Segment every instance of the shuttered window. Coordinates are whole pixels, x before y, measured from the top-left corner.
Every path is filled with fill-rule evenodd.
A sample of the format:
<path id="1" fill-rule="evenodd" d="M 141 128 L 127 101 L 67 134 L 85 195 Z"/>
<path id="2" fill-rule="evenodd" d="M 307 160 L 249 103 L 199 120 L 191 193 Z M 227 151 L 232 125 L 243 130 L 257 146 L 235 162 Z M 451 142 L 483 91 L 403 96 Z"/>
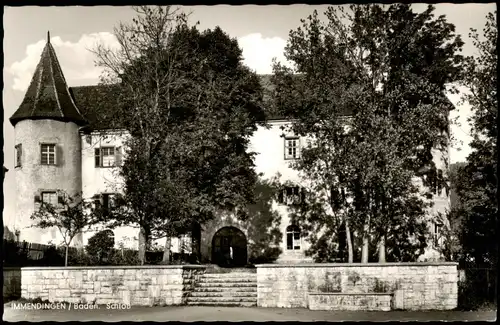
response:
<path id="1" fill-rule="evenodd" d="M 95 161 L 95 167 L 115 167 L 121 165 L 121 147 L 102 147 L 100 148 L 95 148 L 95 155 L 94 153 Z"/>
<path id="2" fill-rule="evenodd" d="M 41 164 L 44 165 L 55 165 L 56 163 L 56 145 L 54 144 L 41 144 Z"/>
<path id="3" fill-rule="evenodd" d="M 54 191 L 55 192 L 50 191 L 52 192 L 42 192 L 41 195 L 41 199 L 42 203 L 47 204 L 49 204 L 53 206 L 57 206 L 58 204 L 58 196 L 56 192 Z"/>
<path id="4" fill-rule="evenodd" d="M 287 186 L 283 188 L 282 189 L 278 195 L 278 203 L 291 206 L 293 205 L 297 205 L 302 203 L 305 202 L 305 189 L 298 186 Z"/>

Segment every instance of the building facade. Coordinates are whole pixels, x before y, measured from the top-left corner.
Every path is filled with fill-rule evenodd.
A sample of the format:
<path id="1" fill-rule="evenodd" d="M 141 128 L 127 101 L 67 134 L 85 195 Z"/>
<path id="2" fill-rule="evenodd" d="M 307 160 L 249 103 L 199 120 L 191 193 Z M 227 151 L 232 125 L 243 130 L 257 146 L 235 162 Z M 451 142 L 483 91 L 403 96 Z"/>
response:
<path id="1" fill-rule="evenodd" d="M 42 53 L 41 58 L 22 103 L 10 120 L 15 129 L 15 147 L 16 203 L 15 228 L 20 231 L 20 239 L 30 242 L 59 244 L 61 239 L 56 229 L 38 229 L 31 227 L 33 221 L 29 218 L 42 202 L 57 204 L 62 190 L 70 195 L 82 193 L 84 198 L 98 200 L 106 206 L 112 204 L 113 195 L 120 192 L 121 185 L 118 168 L 123 160 L 124 149 L 127 133 L 122 130 L 112 130 L 100 125 L 95 125 L 90 129 L 84 127 L 91 123 L 95 114 L 106 114 L 106 110 L 94 107 L 105 94 L 98 86 L 68 87 L 52 45 L 48 41 Z M 290 134 L 283 134 L 283 127 L 291 122 L 281 119 L 269 119 L 266 127 L 260 126 L 251 139 L 249 150 L 256 152 L 255 163 L 256 172 L 268 179 L 280 174 L 280 182 L 300 183 L 299 175 L 290 166 L 290 162 L 299 158 L 306 140 Z M 230 248 L 239 260 L 238 264 L 245 264 L 249 254 L 248 247 L 252 244 L 248 226 L 230 214 L 222 215 L 201 228 L 201 254 L 205 262 L 213 262 Z M 301 234 L 300 225 L 292 224 L 287 206 L 301 194 L 296 192 L 299 187 L 284 188 L 284 196 L 280 202 L 274 200 L 271 208 L 280 215 L 279 230 L 283 237 L 277 246 L 282 250 L 277 262 L 303 262 L 312 260 L 304 253 L 310 246 Z M 114 230 L 116 243 L 122 242 L 125 246 L 137 247 L 138 228 L 123 227 Z M 448 194 L 442 193 L 436 196 L 436 204 L 431 212 L 445 211 L 449 204 Z M 181 251 L 185 245 L 186 238 L 174 238 L 172 251 Z M 85 245 L 92 233 L 84 233 L 75 240 L 76 245 Z M 446 161 L 448 156 L 436 157 L 437 161 Z"/>

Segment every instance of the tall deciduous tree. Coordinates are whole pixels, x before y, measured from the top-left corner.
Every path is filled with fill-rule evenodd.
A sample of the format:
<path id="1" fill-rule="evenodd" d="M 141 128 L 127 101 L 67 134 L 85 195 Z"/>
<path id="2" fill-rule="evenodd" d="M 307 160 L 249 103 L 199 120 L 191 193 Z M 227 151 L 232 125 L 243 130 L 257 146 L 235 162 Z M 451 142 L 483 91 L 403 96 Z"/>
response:
<path id="1" fill-rule="evenodd" d="M 311 136 L 315 140 L 302 152 L 303 158 L 294 165 L 311 184 L 311 192 L 327 198 L 323 203 L 330 217 L 305 218 L 320 224 L 323 228 L 343 224 L 348 250 L 348 262 L 354 259 L 353 235 L 362 238 L 362 262 L 368 262 L 370 237 L 378 240 L 379 261 L 385 261 L 386 242 L 394 243 L 396 228 L 415 237 L 422 237 L 418 220 L 422 220 L 428 204 L 419 195 L 419 189 L 413 181 L 424 166 L 430 171 L 436 170 L 432 160 L 432 148 L 447 149 L 448 103 L 444 94 L 446 84 L 457 78 L 462 57 L 456 54 L 463 44 L 454 34 L 454 27 L 442 17 L 434 19 L 432 6 L 420 14 L 413 13 L 409 5 L 391 5 L 387 10 L 377 5 L 364 6 L 352 5 L 349 10 L 330 8 L 326 11 L 327 23 L 322 23 L 316 12 L 306 20 L 301 28 L 291 32 L 285 55 L 287 59 L 295 63 L 295 69 L 287 69 L 279 64 L 275 65 L 275 84 L 274 103 L 278 110 L 295 119 L 291 129 L 298 135 Z M 338 229 L 324 233 L 338 234 Z"/>
<path id="2" fill-rule="evenodd" d="M 141 247 L 140 256 L 144 256 L 146 238 L 167 237 L 164 260 L 168 261 L 170 245 L 169 238 L 213 218 L 221 209 L 235 211 L 237 207 L 253 201 L 253 189 L 257 177 L 253 169 L 252 153 L 246 152 L 250 135 L 256 130 L 258 121 L 264 121 L 262 106 L 262 90 L 257 76 L 242 64 L 242 52 L 236 40 L 232 39 L 219 28 L 202 32 L 195 27 L 188 26 L 183 15 L 179 15 L 170 7 L 139 7 L 138 16 L 131 25 L 121 25 L 115 32 L 121 46 L 117 52 L 101 47 L 96 50 L 100 63 L 120 86 L 121 105 L 116 116 L 117 122 L 128 130 L 132 136 L 127 144 L 128 148 L 121 174 L 124 179 L 124 198 L 130 208 L 121 210 L 130 212 L 116 217 L 126 224 L 139 224 L 141 228 Z M 195 253 L 199 243 L 194 242 Z"/>
<path id="3" fill-rule="evenodd" d="M 472 151 L 467 158 L 466 164 L 457 170 L 456 189 L 459 203 L 457 216 L 461 217 L 460 241 L 465 257 L 472 258 L 478 266 L 497 267 L 497 256 L 496 223 L 498 212 L 498 176 L 497 172 L 498 160 L 497 138 L 498 134 L 497 65 L 497 44 L 498 30 L 495 12 L 487 15 L 483 35 L 479 35 L 473 28 L 470 35 L 477 50 L 477 56 L 467 58 L 464 75 L 464 85 L 470 90 L 465 94 L 463 99 L 471 105 L 472 115 L 469 120 L 473 138 L 470 144 Z"/>

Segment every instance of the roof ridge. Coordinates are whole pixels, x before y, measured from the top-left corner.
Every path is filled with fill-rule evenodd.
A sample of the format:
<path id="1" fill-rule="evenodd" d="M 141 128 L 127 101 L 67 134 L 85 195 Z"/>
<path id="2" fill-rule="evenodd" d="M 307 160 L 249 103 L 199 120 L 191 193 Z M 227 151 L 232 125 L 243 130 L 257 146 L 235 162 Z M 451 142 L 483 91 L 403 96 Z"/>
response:
<path id="1" fill-rule="evenodd" d="M 50 42 L 50 36 L 48 39 L 48 44 L 53 53 L 55 61 L 55 63 L 57 67 L 58 68 L 62 78 L 65 85 L 65 90 L 67 93 L 72 103 L 76 109 L 79 114 L 82 115 L 82 113 L 76 104 L 73 99 L 73 97 L 69 91 L 69 87 L 67 83 L 58 59 L 55 53 L 55 49 L 52 46 Z"/>
<path id="2" fill-rule="evenodd" d="M 33 102 L 33 107 L 32 114 L 34 114 L 36 109 L 36 105 L 40 96 L 41 82 L 42 82 L 43 72 L 44 68 L 42 63 L 40 60 L 39 64 L 40 68 L 38 81 L 36 81 L 37 83 L 37 91 L 35 95 L 35 99 Z M 35 74 L 38 69 L 38 66 L 36 67 Z M 42 50 L 42 54 L 43 56 L 43 52 Z M 31 84 L 30 85 L 31 87 Z"/>
<path id="3" fill-rule="evenodd" d="M 54 89 L 54 92 L 57 103 L 57 106 L 61 114 L 61 117 L 65 117 L 62 109 L 60 103 L 59 98 L 55 84 L 53 64 L 52 59 L 53 61 L 51 50 L 52 46 L 50 43 L 50 39 L 49 37 L 47 45 L 49 52 L 49 66 L 51 70 L 51 77 Z M 64 82 L 64 76 L 62 75 Z"/>

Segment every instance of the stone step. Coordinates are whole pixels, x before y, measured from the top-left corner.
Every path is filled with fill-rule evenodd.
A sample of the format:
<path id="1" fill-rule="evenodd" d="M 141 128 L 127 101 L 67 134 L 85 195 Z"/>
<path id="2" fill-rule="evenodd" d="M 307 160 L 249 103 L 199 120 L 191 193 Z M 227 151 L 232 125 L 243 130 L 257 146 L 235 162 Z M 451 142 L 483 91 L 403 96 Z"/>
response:
<path id="1" fill-rule="evenodd" d="M 256 274 L 254 273 L 233 272 L 232 272 L 230 273 L 206 273 L 201 275 L 201 277 L 210 278 L 228 278 L 237 277 L 246 278 L 256 278 Z"/>
<path id="2" fill-rule="evenodd" d="M 200 288 L 213 287 L 236 288 L 239 287 L 243 288 L 244 287 L 248 287 L 252 288 L 253 287 L 257 288 L 257 284 L 254 282 L 199 282 L 195 285 Z"/>
<path id="3" fill-rule="evenodd" d="M 229 302 L 212 302 L 214 301 L 208 302 L 193 302 L 189 301 L 188 300 L 187 305 L 198 306 L 214 306 L 235 307 L 255 307 L 257 306 L 257 302 Z"/>
<path id="4" fill-rule="evenodd" d="M 223 283 L 221 282 L 228 283 L 257 283 L 256 279 L 234 278 L 201 278 L 197 281 L 200 283 Z"/>
<path id="5" fill-rule="evenodd" d="M 210 286 L 198 287 L 198 286 L 193 289 L 193 292 L 257 292 L 257 287 L 232 287 Z"/>
<path id="6" fill-rule="evenodd" d="M 195 291 L 191 292 L 189 297 L 229 297 L 227 298 L 234 297 L 243 297 L 256 298 L 257 296 L 257 292 L 255 291 L 243 291 L 239 292 L 215 291 Z"/>
<path id="7" fill-rule="evenodd" d="M 193 297 L 191 296 L 187 298 L 188 303 L 189 302 L 218 302 L 216 303 L 225 302 L 231 303 L 250 302 L 257 302 L 257 297 Z"/>

